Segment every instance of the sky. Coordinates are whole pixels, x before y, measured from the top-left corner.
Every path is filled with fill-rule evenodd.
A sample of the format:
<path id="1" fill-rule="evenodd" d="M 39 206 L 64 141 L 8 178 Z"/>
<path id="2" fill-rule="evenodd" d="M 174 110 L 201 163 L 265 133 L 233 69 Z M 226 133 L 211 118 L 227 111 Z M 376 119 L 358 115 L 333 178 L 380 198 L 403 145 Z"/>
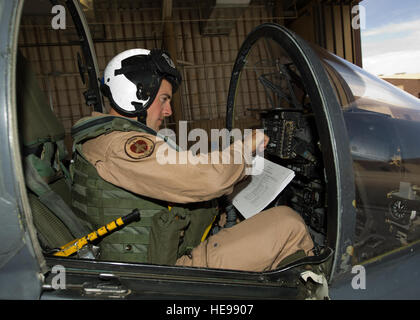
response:
<path id="1" fill-rule="evenodd" d="M 364 0 L 360 3 L 365 9 L 366 16 L 365 25 L 361 27 L 363 67 L 367 71 L 376 75 L 391 75 L 397 73 L 420 73 L 420 0 Z"/>

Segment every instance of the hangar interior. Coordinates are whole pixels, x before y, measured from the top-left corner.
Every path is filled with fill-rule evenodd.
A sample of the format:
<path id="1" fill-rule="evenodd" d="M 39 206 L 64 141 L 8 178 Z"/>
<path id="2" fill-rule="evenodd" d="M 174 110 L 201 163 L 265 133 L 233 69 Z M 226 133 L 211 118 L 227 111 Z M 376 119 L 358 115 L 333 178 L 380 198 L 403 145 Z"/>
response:
<path id="1" fill-rule="evenodd" d="M 226 103 L 232 69 L 241 44 L 249 33 L 257 26 L 266 22 L 274 22 L 285 26 L 304 38 L 357 65 L 362 66 L 360 38 L 360 30 L 352 28 L 351 23 L 355 16 L 351 9 L 360 1 L 302 0 L 207 0 L 203 1 L 183 0 L 80 0 L 90 28 L 101 74 L 109 60 L 121 51 L 132 48 L 165 48 L 171 55 L 183 77 L 183 84 L 173 98 L 172 104 L 173 114 L 165 126 L 178 132 L 175 124 L 182 120 L 188 122 L 188 129 L 201 128 L 208 130 L 215 128 L 226 128 Z M 58 21 L 65 24 L 65 29 L 53 29 L 52 22 L 57 13 L 51 13 L 51 1 L 44 0 L 37 2 L 27 1 L 24 6 L 19 41 L 19 48 L 32 65 L 43 90 L 48 98 L 51 107 L 64 125 L 66 132 L 66 146 L 71 149 L 70 130 L 77 120 L 90 114 L 92 110 L 86 104 L 84 96 L 85 86 L 81 80 L 77 58 L 81 52 L 76 31 L 68 11 L 65 21 Z M 256 116 L 245 110 L 250 107 L 260 107 L 251 95 L 243 97 L 244 119 Z M 249 93 L 256 88 L 243 88 Z"/>

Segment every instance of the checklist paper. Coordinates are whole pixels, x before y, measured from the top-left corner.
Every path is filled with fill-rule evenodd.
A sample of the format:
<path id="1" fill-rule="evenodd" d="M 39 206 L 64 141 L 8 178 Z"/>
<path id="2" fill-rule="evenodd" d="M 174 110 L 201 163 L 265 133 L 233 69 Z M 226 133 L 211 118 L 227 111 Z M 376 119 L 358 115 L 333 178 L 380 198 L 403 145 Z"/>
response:
<path id="1" fill-rule="evenodd" d="M 277 197 L 278 194 L 288 185 L 295 175 L 294 171 L 259 156 L 257 156 L 253 162 L 252 174 L 250 175 L 244 180 L 236 185 L 234 191 L 230 197 L 234 206 L 245 218 L 249 218 L 260 212 Z"/>

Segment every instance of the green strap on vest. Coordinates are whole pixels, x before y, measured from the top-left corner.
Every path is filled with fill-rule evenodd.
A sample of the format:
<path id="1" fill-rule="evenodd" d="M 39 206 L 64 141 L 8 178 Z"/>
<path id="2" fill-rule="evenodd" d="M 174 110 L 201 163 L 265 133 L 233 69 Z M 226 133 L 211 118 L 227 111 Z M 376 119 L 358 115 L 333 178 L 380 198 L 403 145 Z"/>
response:
<path id="1" fill-rule="evenodd" d="M 84 218 L 96 227 L 101 226 L 114 219 L 131 212 L 136 207 L 143 213 L 140 221 L 132 223 L 123 229 L 103 239 L 99 245 L 101 249 L 101 260 L 125 261 L 130 262 L 146 262 L 160 264 L 174 265 L 177 259 L 199 243 L 204 232 L 217 214 L 217 210 L 207 202 L 199 205 L 176 206 L 169 211 L 167 203 L 137 195 L 112 184 L 102 179 L 97 172 L 96 168 L 84 157 L 82 150 L 82 144 L 86 141 L 107 133 L 118 131 L 126 132 L 133 131 L 157 135 L 155 131 L 138 122 L 127 118 L 111 116 L 91 117 L 80 120 L 72 129 L 74 141 L 74 161 L 70 169 L 73 181 L 72 190 L 72 205 Z M 177 146 L 168 138 L 160 137 L 177 150 Z"/>

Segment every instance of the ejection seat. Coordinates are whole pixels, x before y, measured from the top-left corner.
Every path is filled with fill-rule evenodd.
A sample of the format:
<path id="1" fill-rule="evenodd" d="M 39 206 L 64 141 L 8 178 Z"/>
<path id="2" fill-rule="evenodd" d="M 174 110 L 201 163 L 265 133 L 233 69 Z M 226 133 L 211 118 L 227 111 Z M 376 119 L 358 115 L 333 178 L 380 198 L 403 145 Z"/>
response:
<path id="1" fill-rule="evenodd" d="M 74 214 L 70 207 L 71 197 L 69 174 L 63 162 L 68 155 L 64 142 L 64 128 L 51 109 L 44 93 L 41 89 L 30 65 L 21 52 L 19 51 L 16 72 L 16 85 L 18 124 L 20 137 L 22 158 L 25 175 L 25 181 L 34 223 L 41 246 L 45 253 L 64 245 L 72 240 L 86 235 L 90 229 L 85 223 Z"/>

